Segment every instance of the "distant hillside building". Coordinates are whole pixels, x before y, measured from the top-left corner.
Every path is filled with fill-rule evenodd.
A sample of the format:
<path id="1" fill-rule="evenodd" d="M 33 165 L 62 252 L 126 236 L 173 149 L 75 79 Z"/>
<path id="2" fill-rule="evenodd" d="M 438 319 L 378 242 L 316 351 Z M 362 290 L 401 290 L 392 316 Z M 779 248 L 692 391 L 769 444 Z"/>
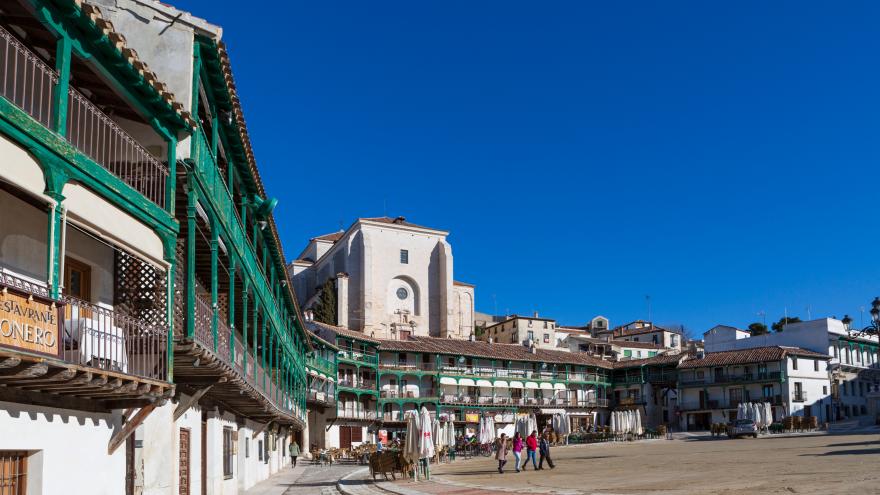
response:
<path id="1" fill-rule="evenodd" d="M 448 232 L 412 224 L 403 217 L 358 218 L 347 230 L 312 238 L 294 262 L 288 268 L 293 287 L 304 308 L 309 309 L 315 305 L 320 295 L 321 288 L 328 279 L 334 280 L 338 304 L 338 325 L 365 333 L 376 338 L 395 339 L 417 336 L 467 338 L 474 332 L 474 286 L 453 280 L 453 257 L 451 247 L 447 240 Z"/>
<path id="2" fill-rule="evenodd" d="M 669 349 L 682 349 L 683 341 L 682 335 L 678 332 L 657 326 L 651 322 L 642 320 L 637 320 L 611 329 L 604 330 L 594 329 L 592 332 L 594 337 L 609 337 L 614 340 L 621 340 L 633 342 L 647 342 L 659 345 Z"/>
<path id="3" fill-rule="evenodd" d="M 556 320 L 539 317 L 536 311 L 532 317 L 513 315 L 509 316 L 503 321 L 487 326 L 484 332 L 479 336 L 479 340 L 510 344 L 521 344 L 534 343 L 537 348 L 557 349 L 556 333 Z"/>

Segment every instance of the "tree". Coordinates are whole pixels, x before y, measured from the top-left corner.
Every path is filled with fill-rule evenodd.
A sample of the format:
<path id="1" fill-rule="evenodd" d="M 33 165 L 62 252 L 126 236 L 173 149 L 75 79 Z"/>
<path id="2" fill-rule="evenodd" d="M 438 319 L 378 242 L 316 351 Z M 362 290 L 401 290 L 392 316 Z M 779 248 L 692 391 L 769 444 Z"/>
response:
<path id="1" fill-rule="evenodd" d="M 763 323 L 759 322 L 754 322 L 749 325 L 748 328 L 752 336 L 764 335 L 769 333 L 767 326 Z"/>
<path id="2" fill-rule="evenodd" d="M 772 329 L 776 332 L 782 332 L 784 325 L 791 323 L 795 323 L 803 321 L 798 317 L 782 317 L 779 321 L 772 324 Z"/>
<path id="3" fill-rule="evenodd" d="M 314 320 L 325 324 L 334 325 L 338 325 L 337 302 L 337 293 L 334 279 L 330 278 L 321 287 L 321 292 L 318 300 L 313 307 Z"/>

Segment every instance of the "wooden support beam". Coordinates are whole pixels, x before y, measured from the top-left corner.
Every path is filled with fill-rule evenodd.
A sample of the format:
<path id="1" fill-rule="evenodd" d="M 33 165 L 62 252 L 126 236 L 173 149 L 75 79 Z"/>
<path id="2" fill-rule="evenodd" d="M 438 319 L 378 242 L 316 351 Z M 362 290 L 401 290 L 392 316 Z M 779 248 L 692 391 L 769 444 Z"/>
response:
<path id="1" fill-rule="evenodd" d="M 192 395 L 185 398 L 179 402 L 173 414 L 173 420 L 176 421 L 189 409 L 194 405 L 213 387 L 213 385 L 209 385 L 198 390 Z"/>
<path id="2" fill-rule="evenodd" d="M 136 429 L 149 415 L 157 407 L 153 404 L 149 404 L 140 409 L 129 422 L 126 422 L 121 429 L 112 436 L 108 445 L 108 455 L 112 455 L 115 451 Z"/>
<path id="3" fill-rule="evenodd" d="M 264 424 L 258 429 L 256 430 L 252 433 L 252 439 L 254 439 L 268 427 L 270 423 L 268 422 Z"/>
<path id="4" fill-rule="evenodd" d="M 23 364 L 10 368 L 0 369 L 0 379 L 4 380 L 39 377 L 45 375 L 48 371 L 48 364 L 44 362 L 38 362 L 40 363 Z"/>
<path id="5" fill-rule="evenodd" d="M 21 359 L 17 357 L 7 357 L 0 360 L 0 369 L 12 368 L 20 364 Z"/>

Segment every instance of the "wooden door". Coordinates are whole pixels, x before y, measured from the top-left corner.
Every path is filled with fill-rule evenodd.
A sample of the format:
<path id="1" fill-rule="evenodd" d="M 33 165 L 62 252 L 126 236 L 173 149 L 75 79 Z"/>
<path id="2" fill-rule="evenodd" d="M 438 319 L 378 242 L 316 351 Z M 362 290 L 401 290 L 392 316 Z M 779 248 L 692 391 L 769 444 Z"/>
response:
<path id="1" fill-rule="evenodd" d="M 179 463 L 179 495 L 190 495 L 190 451 L 191 447 L 190 442 L 190 430 L 186 428 L 180 428 Z"/>
<path id="2" fill-rule="evenodd" d="M 352 434 L 351 427 L 347 426 L 340 426 L 340 448 L 351 448 Z"/>

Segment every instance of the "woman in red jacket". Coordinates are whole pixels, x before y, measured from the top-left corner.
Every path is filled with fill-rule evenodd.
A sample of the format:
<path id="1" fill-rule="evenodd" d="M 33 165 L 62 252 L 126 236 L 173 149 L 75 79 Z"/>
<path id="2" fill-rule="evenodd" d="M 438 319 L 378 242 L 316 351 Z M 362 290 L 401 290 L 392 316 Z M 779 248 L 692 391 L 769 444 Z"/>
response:
<path id="1" fill-rule="evenodd" d="M 537 431 L 532 431 L 532 433 L 528 436 L 526 440 L 527 452 L 527 458 L 525 463 L 523 469 L 524 471 L 528 463 L 530 459 L 534 470 L 537 470 L 536 452 L 538 448 Z"/>

